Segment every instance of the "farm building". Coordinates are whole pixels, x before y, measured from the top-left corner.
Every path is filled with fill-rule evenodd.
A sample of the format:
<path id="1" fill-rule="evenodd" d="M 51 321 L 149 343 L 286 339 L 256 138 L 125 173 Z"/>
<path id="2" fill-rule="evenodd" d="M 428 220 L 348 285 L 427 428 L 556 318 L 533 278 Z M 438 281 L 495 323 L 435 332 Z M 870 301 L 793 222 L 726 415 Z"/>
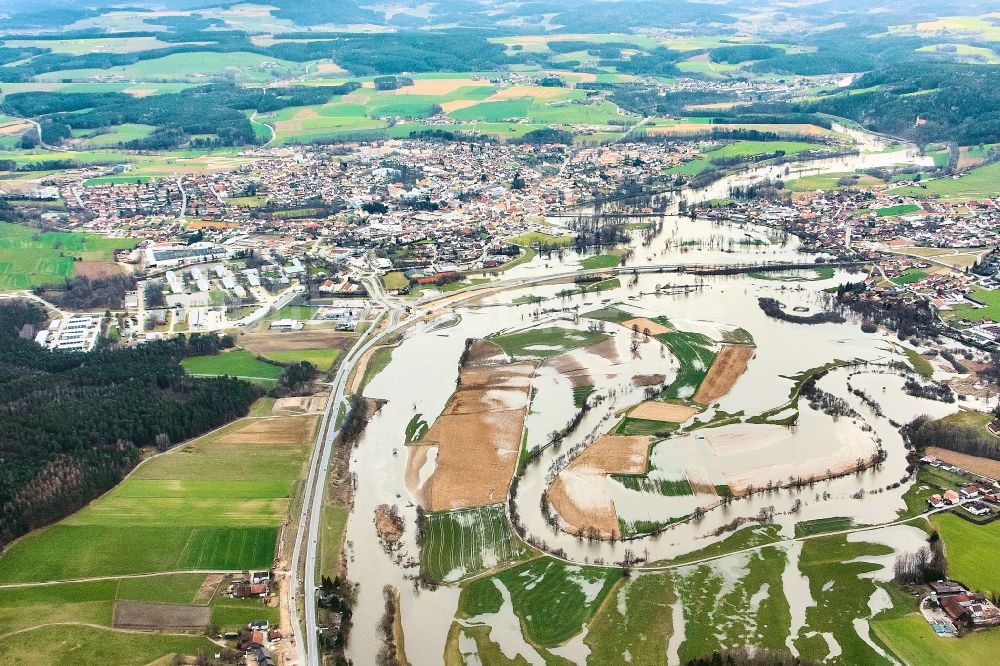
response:
<path id="1" fill-rule="evenodd" d="M 938 598 L 941 606 L 951 619 L 957 622 L 965 622 L 977 626 L 991 626 L 1000 625 L 1000 610 L 982 595 L 978 593 L 965 592 Z"/>
<path id="2" fill-rule="evenodd" d="M 270 328 L 272 330 L 282 330 L 287 331 L 296 330 L 300 330 L 304 327 L 303 323 L 292 319 L 283 319 L 279 320 L 271 321 Z"/>
<path id="3" fill-rule="evenodd" d="M 230 593 L 232 597 L 238 599 L 258 597 L 262 598 L 267 596 L 269 588 L 268 583 L 237 584 L 231 587 Z"/>

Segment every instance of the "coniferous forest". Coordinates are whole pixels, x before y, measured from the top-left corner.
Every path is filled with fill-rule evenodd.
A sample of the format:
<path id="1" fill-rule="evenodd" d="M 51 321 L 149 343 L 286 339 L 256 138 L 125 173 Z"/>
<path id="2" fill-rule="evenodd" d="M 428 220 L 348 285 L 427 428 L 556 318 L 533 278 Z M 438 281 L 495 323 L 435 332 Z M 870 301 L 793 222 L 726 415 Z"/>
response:
<path id="1" fill-rule="evenodd" d="M 230 378 L 194 378 L 186 376 L 177 361 L 187 355 L 213 352 L 231 341 L 211 335 L 154 342 L 133 348 L 82 353 L 49 351 L 18 335 L 26 326 L 36 327 L 45 323 L 45 313 L 33 303 L 15 301 L 0 307 L 0 546 L 28 531 L 64 517 L 115 485 L 140 459 L 140 447 L 166 448 L 244 415 L 261 392 L 253 384 Z"/>

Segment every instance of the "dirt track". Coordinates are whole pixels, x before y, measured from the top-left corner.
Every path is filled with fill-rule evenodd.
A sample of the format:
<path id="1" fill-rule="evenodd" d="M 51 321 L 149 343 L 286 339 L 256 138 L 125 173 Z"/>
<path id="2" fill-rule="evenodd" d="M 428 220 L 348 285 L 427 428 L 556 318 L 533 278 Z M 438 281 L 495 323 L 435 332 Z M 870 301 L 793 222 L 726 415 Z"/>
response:
<path id="1" fill-rule="evenodd" d="M 752 345 L 737 345 L 725 344 L 715 359 L 705 378 L 694 397 L 694 401 L 700 404 L 709 405 L 728 393 L 746 370 L 748 364 L 757 349 Z"/>
<path id="2" fill-rule="evenodd" d="M 616 509 L 608 485 L 608 475 L 613 473 L 642 474 L 646 469 L 650 438 L 643 436 L 606 436 L 601 437 L 563 470 L 549 488 L 547 494 L 552 507 L 562 520 L 562 529 L 571 534 L 593 534 L 603 539 L 621 538 Z"/>

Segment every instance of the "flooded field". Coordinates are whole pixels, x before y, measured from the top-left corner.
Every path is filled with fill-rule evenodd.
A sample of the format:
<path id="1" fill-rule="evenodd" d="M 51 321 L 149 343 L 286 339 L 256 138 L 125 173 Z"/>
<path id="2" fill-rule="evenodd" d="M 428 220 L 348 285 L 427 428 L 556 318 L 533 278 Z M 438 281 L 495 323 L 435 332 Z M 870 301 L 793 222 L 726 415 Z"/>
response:
<path id="1" fill-rule="evenodd" d="M 388 366 L 365 387 L 365 396 L 385 400 L 352 453 L 351 469 L 359 482 L 346 542 L 354 578 L 361 582 L 349 653 L 357 663 L 371 663 L 379 648 L 383 585 L 398 586 L 407 658 L 414 664 L 440 664 L 444 656 L 467 663 L 489 663 L 485 650 L 539 664 L 556 655 L 581 664 L 598 646 L 600 621 L 558 628 L 534 625 L 546 604 L 570 604 L 592 613 L 651 613 L 661 637 L 656 657 L 674 664 L 700 654 L 693 647 L 760 644 L 835 663 L 890 662 L 868 635 L 867 617 L 885 607 L 883 583 L 896 552 L 918 549 L 925 533 L 907 524 L 823 538 L 842 550 L 845 570 L 864 569 L 864 612 L 846 611 L 848 635 L 840 625 L 827 627 L 813 614 L 826 590 L 814 580 L 815 540 L 798 541 L 797 524 L 834 519 L 847 527 L 893 523 L 907 506 L 902 497 L 911 484 L 898 425 L 922 414 L 944 416 L 959 407 L 910 396 L 899 389 L 909 375 L 901 342 L 882 333 L 863 334 L 857 321 L 808 325 L 769 318 L 758 306 L 760 296 L 778 299 L 790 310 L 816 312 L 833 307 L 825 290 L 857 277 L 838 269 L 831 278 L 803 282 L 667 273 L 624 275 L 596 292 L 581 293 L 569 282 L 510 286 L 510 280 L 575 270 L 582 258 L 568 250 L 560 257 L 539 257 L 504 275 L 505 287 L 452 302 L 447 328 L 432 317 L 407 329 Z M 646 245 L 635 244 L 632 264 L 737 263 L 803 259 L 796 239 L 772 231 L 665 216 L 661 232 Z M 395 504 L 406 524 L 399 551 L 384 553 L 370 521 L 378 504 Z M 904 153 L 873 153 L 788 169 L 839 171 L 916 159 Z M 690 602 L 698 589 L 741 610 L 707 638 L 715 610 Z M 434 578 L 452 583 L 430 589 L 419 582 L 422 552 L 433 564 Z M 727 193 L 734 177 L 688 196 L 708 199 Z M 645 572 L 625 584 L 612 564 L 624 562 Z M 779 176 L 772 166 L 738 177 L 743 180 Z M 534 586 L 554 585 L 546 599 L 538 598 Z M 618 659 L 641 658 L 625 645 Z"/>

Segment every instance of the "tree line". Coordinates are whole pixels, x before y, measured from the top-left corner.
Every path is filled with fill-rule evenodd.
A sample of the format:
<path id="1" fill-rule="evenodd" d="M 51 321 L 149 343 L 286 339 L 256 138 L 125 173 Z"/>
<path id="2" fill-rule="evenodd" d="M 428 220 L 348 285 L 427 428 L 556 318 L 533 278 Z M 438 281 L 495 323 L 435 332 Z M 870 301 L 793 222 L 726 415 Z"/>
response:
<path id="1" fill-rule="evenodd" d="M 270 112 L 289 107 L 322 104 L 336 96 L 348 94 L 360 86 L 356 81 L 336 86 L 297 86 L 285 88 L 244 88 L 232 83 L 220 83 L 195 87 L 176 92 L 135 98 L 125 93 L 81 93 L 35 92 L 11 93 L 4 98 L 0 112 L 8 115 L 39 118 L 44 142 L 55 144 L 71 136 L 73 130 L 102 129 L 128 123 L 152 125 L 157 128 L 151 136 L 122 143 L 124 147 L 140 150 L 162 149 L 178 146 L 194 134 L 209 134 L 218 136 L 219 145 L 238 145 L 255 144 L 258 140 L 244 111 Z"/>
<path id="2" fill-rule="evenodd" d="M 915 448 L 922 450 L 929 446 L 934 446 L 956 452 L 1000 461 L 1000 447 L 998 447 L 996 438 L 978 429 L 956 425 L 942 420 L 934 420 L 927 416 L 920 416 L 904 426 L 901 432 L 906 440 Z"/>

